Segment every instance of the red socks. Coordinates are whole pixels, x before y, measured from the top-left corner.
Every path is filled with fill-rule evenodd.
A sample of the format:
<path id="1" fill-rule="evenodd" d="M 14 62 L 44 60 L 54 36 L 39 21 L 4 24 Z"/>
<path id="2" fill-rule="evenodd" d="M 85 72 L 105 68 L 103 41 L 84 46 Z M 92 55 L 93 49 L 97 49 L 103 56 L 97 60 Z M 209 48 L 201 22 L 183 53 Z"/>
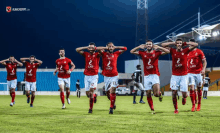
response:
<path id="1" fill-rule="evenodd" d="M 36 97 L 32 95 L 31 98 L 31 104 L 33 104 L 35 98 Z"/>
<path id="2" fill-rule="evenodd" d="M 12 101 L 13 102 L 14 102 L 15 96 L 15 92 L 13 92 L 11 93 Z"/>
<path id="3" fill-rule="evenodd" d="M 147 100 L 149 105 L 152 111 L 153 110 L 154 110 L 152 97 L 147 97 Z"/>
<path id="4" fill-rule="evenodd" d="M 192 104 L 193 105 L 195 105 L 195 91 L 194 90 L 190 90 L 190 96 Z"/>
<path id="5" fill-rule="evenodd" d="M 197 96 L 198 94 L 196 90 L 194 90 L 195 102 L 196 104 L 197 102 Z"/>
<path id="6" fill-rule="evenodd" d="M 201 104 L 202 91 L 201 89 L 198 89 L 197 93 L 198 91 L 198 104 Z"/>
<path id="7" fill-rule="evenodd" d="M 176 111 L 178 109 L 178 105 L 176 96 L 174 97 L 173 98 L 173 104 Z"/>
<path id="8" fill-rule="evenodd" d="M 96 98 L 96 94 L 94 92 L 93 97 Z"/>
<path id="9" fill-rule="evenodd" d="M 115 93 L 111 93 L 110 96 L 110 108 L 113 108 L 115 103 L 116 98 L 116 94 Z"/>
<path id="10" fill-rule="evenodd" d="M 65 100 L 64 92 L 60 92 L 60 97 L 63 105 L 65 102 L 64 98 Z"/>
<path id="11" fill-rule="evenodd" d="M 90 98 L 90 110 L 94 109 L 93 108 L 93 102 L 94 98 Z"/>
<path id="12" fill-rule="evenodd" d="M 66 98 L 69 98 L 70 92 L 71 91 L 67 91 L 66 94 Z"/>

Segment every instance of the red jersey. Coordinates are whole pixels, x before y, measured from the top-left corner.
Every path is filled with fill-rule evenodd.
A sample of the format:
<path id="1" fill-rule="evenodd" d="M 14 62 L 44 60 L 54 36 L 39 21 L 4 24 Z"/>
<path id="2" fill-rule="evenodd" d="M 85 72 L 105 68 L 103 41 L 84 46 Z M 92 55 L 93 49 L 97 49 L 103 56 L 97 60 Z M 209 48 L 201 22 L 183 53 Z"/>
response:
<path id="1" fill-rule="evenodd" d="M 159 77 L 160 75 L 158 67 L 158 61 L 159 57 L 162 53 L 161 51 L 157 51 L 153 50 L 153 52 L 149 53 L 148 53 L 145 51 L 139 51 L 138 53 L 141 57 L 143 61 L 144 69 L 144 75 L 146 76 L 150 74 L 157 74 Z"/>
<path id="2" fill-rule="evenodd" d="M 98 52 L 91 54 L 88 52 L 83 52 L 83 56 L 85 57 L 85 67 L 84 74 L 89 76 L 96 75 L 98 74 L 99 64 L 100 58 L 100 54 Z"/>
<path id="3" fill-rule="evenodd" d="M 198 74 L 201 73 L 203 66 L 202 60 L 205 59 L 205 56 L 203 52 L 201 51 L 203 50 L 197 49 L 196 49 L 192 51 L 188 54 L 187 60 L 188 62 L 187 61 L 188 69 L 188 73 Z"/>
<path id="4" fill-rule="evenodd" d="M 26 72 L 26 81 L 29 82 L 36 82 L 36 76 L 37 68 L 39 67 L 39 63 L 35 63 L 25 62 Z"/>
<path id="5" fill-rule="evenodd" d="M 65 57 L 64 59 L 57 59 L 56 62 L 57 67 L 59 70 L 58 69 L 59 73 L 58 71 L 58 77 L 61 78 L 69 78 L 70 76 L 70 74 L 67 74 L 67 71 L 69 71 L 69 65 L 70 65 L 72 61 L 68 58 Z"/>
<path id="6" fill-rule="evenodd" d="M 7 80 L 9 81 L 17 79 L 16 73 L 17 69 L 17 63 L 13 63 L 9 62 L 11 63 L 6 63 L 7 76 Z"/>
<path id="7" fill-rule="evenodd" d="M 117 62 L 118 56 L 123 52 L 119 51 L 118 51 L 111 53 L 107 52 L 103 52 L 101 53 L 103 62 L 102 64 L 103 64 L 102 68 L 103 67 L 102 75 L 109 77 L 113 77 L 118 75 L 117 66 Z"/>
<path id="8" fill-rule="evenodd" d="M 187 75 L 187 56 L 190 51 L 189 48 L 186 48 L 179 52 L 175 49 L 171 48 L 170 51 L 172 58 L 172 75 L 180 76 Z"/>

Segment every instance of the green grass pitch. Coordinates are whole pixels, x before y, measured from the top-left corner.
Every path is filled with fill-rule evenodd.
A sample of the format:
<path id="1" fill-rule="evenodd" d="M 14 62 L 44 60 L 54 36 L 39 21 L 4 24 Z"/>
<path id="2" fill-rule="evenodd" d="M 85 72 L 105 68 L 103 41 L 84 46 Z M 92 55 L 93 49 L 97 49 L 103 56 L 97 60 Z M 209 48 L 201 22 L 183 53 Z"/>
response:
<path id="1" fill-rule="evenodd" d="M 133 105 L 133 96 L 117 96 L 116 101 L 117 107 L 113 115 L 108 115 L 110 102 L 106 96 L 98 96 L 98 100 L 93 109 L 93 114 L 88 114 L 89 104 L 89 99 L 86 97 L 77 98 L 76 96 L 70 96 L 71 102 L 69 106 L 66 102 L 66 109 L 61 110 L 61 101 L 59 96 L 36 96 L 34 103 L 34 107 L 32 109 L 26 102 L 26 96 L 16 96 L 14 108 L 9 106 L 10 102 L 10 96 L 0 96 L 0 132 L 8 133 L 9 132 L 13 133 L 18 132 L 56 132 L 60 133 L 62 132 L 67 133 L 72 132 L 76 133 L 81 132 L 121 132 L 125 133 L 132 132 L 140 132 L 144 133 L 151 132 L 164 132 L 168 133 L 173 132 L 187 132 L 185 133 L 194 132 L 220 132 L 220 97 L 210 97 L 206 100 L 202 100 L 201 112 L 191 112 L 191 102 L 188 96 L 186 105 L 182 106 L 181 98 L 178 100 L 179 114 L 174 114 L 174 110 L 171 97 L 164 97 L 163 102 L 159 102 L 158 98 L 153 97 L 155 110 L 156 114 L 152 115 L 145 96 L 144 98 L 145 104 L 139 104 Z M 140 99 L 137 96 L 137 101 Z"/>

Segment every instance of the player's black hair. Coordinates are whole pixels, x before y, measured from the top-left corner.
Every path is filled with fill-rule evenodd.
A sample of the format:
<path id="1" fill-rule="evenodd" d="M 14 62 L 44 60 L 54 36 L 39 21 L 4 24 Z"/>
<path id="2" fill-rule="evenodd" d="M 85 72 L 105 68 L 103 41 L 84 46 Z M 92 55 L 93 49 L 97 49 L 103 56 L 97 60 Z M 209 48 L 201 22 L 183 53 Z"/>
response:
<path id="1" fill-rule="evenodd" d="M 59 50 L 59 51 L 62 50 L 66 51 L 64 50 L 66 49 L 62 48 L 60 49 Z"/>
<path id="2" fill-rule="evenodd" d="M 31 55 L 30 58 L 33 57 L 34 57 L 35 60 L 37 58 L 33 55 Z"/>
<path id="3" fill-rule="evenodd" d="M 93 45 L 96 46 L 94 42 L 90 42 L 89 45 Z"/>
<path id="4" fill-rule="evenodd" d="M 9 55 L 9 59 L 11 57 L 15 57 L 12 55 L 10 57 Z"/>
<path id="5" fill-rule="evenodd" d="M 140 66 L 142 65 L 137 65 L 136 67 L 137 69 L 142 67 Z"/>
<path id="6" fill-rule="evenodd" d="M 152 42 L 153 44 L 153 41 L 151 40 L 147 40 L 146 43 L 148 42 Z"/>
<path id="7" fill-rule="evenodd" d="M 183 43 L 183 40 L 179 38 L 175 41 L 177 42 L 178 41 L 182 41 Z"/>
<path id="8" fill-rule="evenodd" d="M 79 82 L 79 79 L 76 80 Z"/>
<path id="9" fill-rule="evenodd" d="M 105 45 L 108 46 L 108 44 L 112 43 L 113 45 L 113 42 L 109 42 Z"/>
<path id="10" fill-rule="evenodd" d="M 191 42 L 195 42 L 195 39 L 191 38 L 193 39 L 188 40 Z"/>

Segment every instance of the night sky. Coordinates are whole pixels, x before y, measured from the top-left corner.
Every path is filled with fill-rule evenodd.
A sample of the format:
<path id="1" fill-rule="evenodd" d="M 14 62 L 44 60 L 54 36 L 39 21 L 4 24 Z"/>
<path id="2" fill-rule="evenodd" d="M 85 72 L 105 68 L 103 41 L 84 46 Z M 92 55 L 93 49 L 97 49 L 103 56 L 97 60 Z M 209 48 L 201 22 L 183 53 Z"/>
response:
<path id="1" fill-rule="evenodd" d="M 21 57 L 26 57 L 33 55 L 43 61 L 41 68 L 55 68 L 55 60 L 59 57 L 58 52 L 60 48 L 66 48 L 66 57 L 70 58 L 75 64 L 77 68 L 84 68 L 84 57 L 75 52 L 75 48 L 83 46 L 87 46 L 89 42 L 95 42 L 97 46 L 105 46 L 108 41 L 114 42 L 116 46 L 127 46 L 129 50 L 119 57 L 118 64 L 118 68 L 119 72 L 124 72 L 124 61 L 127 60 L 135 59 L 135 56 L 130 54 L 130 50 L 135 46 L 136 20 L 136 0 L 56 0 L 38 0 L 34 1 L 28 0 L 13 0 L 9 1 L 3 0 L 4 4 L 1 4 L 1 12 L 0 10 L 1 19 L 0 23 L 1 28 L 0 33 L 1 45 L 0 60 L 7 58 L 11 55 L 13 55 L 18 59 Z M 220 3 L 220 0 L 149 0 L 149 38 L 153 39 L 181 22 L 197 13 L 199 6 L 202 14 L 211 9 Z M 7 13 L 5 10 L 6 6 L 10 6 L 13 8 L 29 8 L 31 11 L 23 12 L 15 12 Z M 203 22 L 217 15 L 219 15 L 220 7 L 207 14 L 202 17 L 201 22 Z M 197 25 L 197 20 L 195 22 L 179 31 L 178 33 L 190 31 L 190 27 Z M 158 39 L 154 42 L 162 41 L 166 39 L 167 34 Z"/>

